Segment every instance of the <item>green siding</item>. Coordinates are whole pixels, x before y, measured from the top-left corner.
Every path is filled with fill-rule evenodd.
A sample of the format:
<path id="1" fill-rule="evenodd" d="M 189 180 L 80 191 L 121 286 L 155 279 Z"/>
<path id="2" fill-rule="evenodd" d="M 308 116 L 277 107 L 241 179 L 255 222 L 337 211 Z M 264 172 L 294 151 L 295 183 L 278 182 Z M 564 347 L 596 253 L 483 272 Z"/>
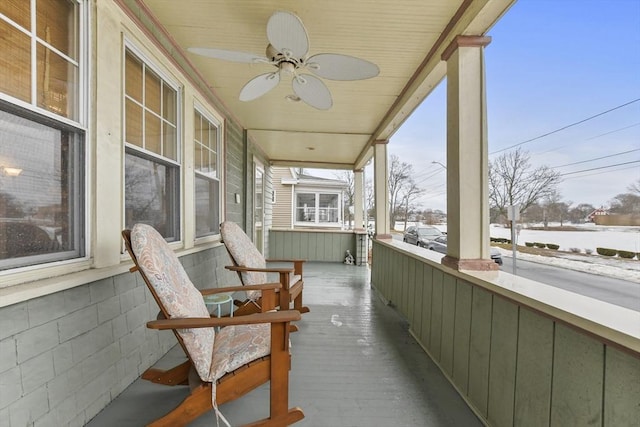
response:
<path id="1" fill-rule="evenodd" d="M 356 251 L 356 235 L 351 232 L 340 232 L 330 231 L 326 232 L 310 231 L 288 230 L 269 230 L 269 253 L 271 258 L 294 259 L 305 259 L 311 261 L 344 262 L 346 250 L 350 250 L 355 257 Z"/>

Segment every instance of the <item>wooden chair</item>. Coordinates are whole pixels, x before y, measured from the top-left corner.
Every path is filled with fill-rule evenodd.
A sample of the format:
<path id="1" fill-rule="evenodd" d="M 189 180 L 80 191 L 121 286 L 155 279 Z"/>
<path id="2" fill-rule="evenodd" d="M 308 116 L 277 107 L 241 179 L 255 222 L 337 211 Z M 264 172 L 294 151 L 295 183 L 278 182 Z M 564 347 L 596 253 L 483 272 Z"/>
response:
<path id="1" fill-rule="evenodd" d="M 243 301 L 235 301 L 239 314 L 256 312 L 260 311 L 263 303 L 264 295 L 259 291 L 251 291 L 246 287 L 267 282 L 267 273 L 278 273 L 281 287 L 277 292 L 276 303 L 280 310 L 289 310 L 293 302 L 293 309 L 303 313 L 309 312 L 309 308 L 303 305 L 302 301 L 303 287 L 303 266 L 304 260 L 296 259 L 292 260 L 274 259 L 266 260 L 246 234 L 236 223 L 226 221 L 221 224 L 220 230 L 223 241 L 234 265 L 225 268 L 237 272 L 247 292 L 247 299 Z M 266 264 L 275 262 L 282 263 L 293 263 L 293 268 L 268 268 Z"/>
<path id="2" fill-rule="evenodd" d="M 238 398 L 270 380 L 270 416 L 249 425 L 256 426 L 283 426 L 292 424 L 304 418 L 301 408 L 288 408 L 288 377 L 290 366 L 289 339 L 289 322 L 300 319 L 300 315 L 297 311 L 259 313 L 243 316 L 218 318 L 210 316 L 202 296 L 189 279 L 177 257 L 159 233 L 149 225 L 137 224 L 132 229 L 123 231 L 127 249 L 135 263 L 132 271 L 139 271 L 161 310 L 161 318 L 147 323 L 148 328 L 162 330 L 171 329 L 188 357 L 188 361 L 172 370 L 173 383 L 181 382 L 187 370 L 191 392 L 178 406 L 161 418 L 153 422 L 149 426 L 184 426 L 204 413 L 213 409 L 219 417 L 218 405 Z M 254 289 L 274 296 L 279 284 L 261 285 Z M 230 292 L 235 288 L 221 288 L 223 292 Z M 223 327 L 216 334 L 216 327 Z M 205 292 L 214 293 L 214 289 Z"/>

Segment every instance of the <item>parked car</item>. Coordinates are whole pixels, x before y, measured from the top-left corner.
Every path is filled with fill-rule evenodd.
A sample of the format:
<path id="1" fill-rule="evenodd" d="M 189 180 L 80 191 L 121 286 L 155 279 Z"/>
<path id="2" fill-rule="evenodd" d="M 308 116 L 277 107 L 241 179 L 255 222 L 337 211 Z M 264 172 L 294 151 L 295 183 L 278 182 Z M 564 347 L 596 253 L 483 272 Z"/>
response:
<path id="1" fill-rule="evenodd" d="M 430 226 L 409 226 L 405 231 L 403 237 L 403 241 L 407 243 L 414 244 L 423 247 L 427 247 L 428 242 L 438 237 L 443 236 L 443 233 L 438 229 L 434 227 Z"/>
<path id="2" fill-rule="evenodd" d="M 442 253 L 447 254 L 447 236 L 440 236 L 431 241 L 426 245 L 427 249 L 436 251 Z M 499 250 L 491 246 L 490 253 L 491 259 L 499 265 L 503 265 L 503 261 Z"/>

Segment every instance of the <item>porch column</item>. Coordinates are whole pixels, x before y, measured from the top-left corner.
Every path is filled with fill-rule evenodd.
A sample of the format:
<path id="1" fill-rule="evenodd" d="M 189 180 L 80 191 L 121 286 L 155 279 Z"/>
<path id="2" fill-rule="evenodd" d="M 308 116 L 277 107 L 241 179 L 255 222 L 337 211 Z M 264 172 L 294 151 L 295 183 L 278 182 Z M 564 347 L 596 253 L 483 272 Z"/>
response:
<path id="1" fill-rule="evenodd" d="M 361 168 L 360 170 L 354 170 L 354 201 L 353 199 L 354 207 L 354 229 L 366 229 L 366 224 L 364 188 L 364 172 Z"/>
<path id="2" fill-rule="evenodd" d="M 497 270 L 498 266 L 490 259 L 488 161 L 488 146 L 483 48 L 490 43 L 490 37 L 472 36 L 457 36 L 441 56 L 447 63 L 447 250 L 447 255 L 441 260 L 444 265 L 460 270 Z"/>
<path id="3" fill-rule="evenodd" d="M 389 195 L 388 186 L 388 165 L 387 148 L 388 140 L 378 140 L 374 146 L 374 186 L 375 208 L 375 223 L 376 239 L 391 239 L 390 228 L 390 216 L 388 199 Z"/>

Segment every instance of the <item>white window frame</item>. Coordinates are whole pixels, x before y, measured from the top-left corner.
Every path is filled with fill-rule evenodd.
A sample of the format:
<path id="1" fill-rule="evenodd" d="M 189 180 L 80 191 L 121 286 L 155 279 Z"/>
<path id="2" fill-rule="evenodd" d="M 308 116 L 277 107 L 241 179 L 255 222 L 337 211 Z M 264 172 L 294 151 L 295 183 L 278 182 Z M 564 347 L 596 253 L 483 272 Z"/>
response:
<path id="1" fill-rule="evenodd" d="M 183 212 L 182 205 L 184 187 L 183 170 L 183 126 L 182 121 L 184 93 L 177 79 L 172 77 L 130 39 L 125 36 L 121 53 L 122 63 L 122 80 L 123 88 L 121 97 L 122 119 L 122 141 L 124 142 L 122 150 L 122 185 L 126 187 L 125 166 L 127 150 L 140 153 L 139 157 L 144 158 L 177 168 L 176 175 L 176 193 L 177 206 L 173 210 L 176 235 L 172 242 L 180 242 L 185 238 L 182 223 Z M 165 157 L 126 141 L 126 101 L 127 97 L 125 89 L 126 85 L 126 55 L 127 49 L 166 84 L 176 92 L 176 160 Z M 126 226 L 126 188 L 123 188 L 122 193 L 124 197 L 122 204 L 122 211 L 121 215 L 123 227 Z M 143 125 L 143 136 L 145 130 Z"/>
<path id="2" fill-rule="evenodd" d="M 294 199 L 292 215 L 294 225 L 301 227 L 326 227 L 330 228 L 341 227 L 342 209 L 342 202 L 343 196 L 340 190 L 332 191 L 304 188 L 296 188 L 294 192 Z M 338 218 L 337 222 L 320 222 L 319 208 L 320 198 L 321 195 L 338 195 L 337 219 Z M 298 194 L 314 194 L 315 198 L 315 204 L 314 208 L 315 212 L 315 219 L 313 222 L 297 221 L 298 201 Z"/>
<path id="3" fill-rule="evenodd" d="M 88 87 L 92 74 L 88 61 L 90 57 L 91 19 L 91 9 L 86 0 L 73 0 L 78 6 L 78 59 L 71 61 L 78 66 L 78 79 L 75 86 L 77 93 L 77 116 L 73 119 L 65 117 L 37 105 L 37 74 L 34 70 L 37 62 L 33 59 L 36 54 L 37 36 L 35 32 L 26 32 L 9 18 L 0 18 L 5 22 L 31 37 L 31 57 L 32 66 L 30 71 L 31 87 L 31 99 L 27 102 L 4 93 L 0 91 L 0 100 L 6 104 L 24 109 L 27 114 L 34 113 L 48 119 L 73 128 L 82 135 L 83 143 L 81 156 L 83 164 L 78 165 L 83 175 L 80 193 L 76 202 L 81 205 L 82 217 L 78 219 L 82 224 L 77 230 L 81 235 L 80 256 L 60 261 L 48 261 L 44 259 L 39 263 L 22 267 L 10 268 L 0 271 L 0 288 L 6 288 L 41 279 L 84 270 L 90 268 L 91 247 L 90 242 L 91 231 L 90 222 L 92 209 L 90 202 L 93 190 L 90 185 L 91 167 L 90 129 L 88 120 L 90 111 L 89 104 L 90 92 Z M 42 44 L 63 57 L 67 56 L 46 42 L 41 41 Z M 31 10 L 35 10 L 36 0 L 31 0 Z M 31 27 L 35 26 L 35 17 L 31 16 Z"/>
<path id="4" fill-rule="evenodd" d="M 224 175 L 224 121 L 218 116 L 213 113 L 198 100 L 194 99 L 193 109 L 212 123 L 217 129 L 217 157 L 216 172 L 215 176 L 204 174 L 196 170 L 194 158 L 194 181 L 193 188 L 194 198 L 193 207 L 194 235 L 196 244 L 209 242 L 213 240 L 220 240 L 220 233 L 201 236 L 196 236 L 195 223 L 196 208 L 195 201 L 195 181 L 199 175 L 206 179 L 213 179 L 218 181 L 219 190 L 218 201 L 218 217 L 221 224 L 224 220 L 224 203 L 225 197 L 224 190 L 225 186 Z M 195 147 L 191 144 L 189 149 L 193 151 Z M 195 136 L 192 141 L 195 145 Z"/>

